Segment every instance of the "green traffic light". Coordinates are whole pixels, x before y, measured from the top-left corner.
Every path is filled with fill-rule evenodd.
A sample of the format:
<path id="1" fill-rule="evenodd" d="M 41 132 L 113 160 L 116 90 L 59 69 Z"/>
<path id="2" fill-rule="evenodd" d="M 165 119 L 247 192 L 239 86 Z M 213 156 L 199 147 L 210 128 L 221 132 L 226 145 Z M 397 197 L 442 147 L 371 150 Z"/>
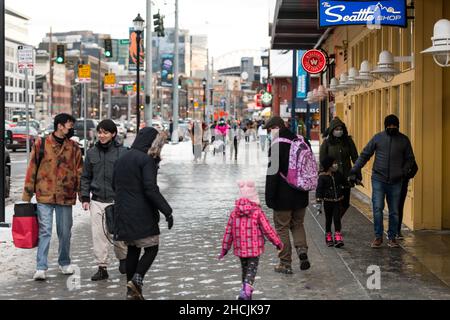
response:
<path id="1" fill-rule="evenodd" d="M 106 57 L 110 57 L 111 56 L 111 52 L 107 51 L 106 50 L 105 55 Z"/>
<path id="2" fill-rule="evenodd" d="M 57 57 L 56 62 L 60 64 L 64 62 L 64 59 L 61 57 Z"/>

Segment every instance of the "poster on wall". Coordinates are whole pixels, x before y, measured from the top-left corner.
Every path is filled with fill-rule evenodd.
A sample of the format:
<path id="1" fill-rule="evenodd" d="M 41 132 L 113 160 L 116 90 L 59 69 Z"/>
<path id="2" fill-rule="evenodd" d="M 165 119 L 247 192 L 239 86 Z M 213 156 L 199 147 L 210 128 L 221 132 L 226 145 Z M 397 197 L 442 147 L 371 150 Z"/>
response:
<path id="1" fill-rule="evenodd" d="M 353 25 L 382 26 L 380 25 L 393 26 L 407 28 L 407 5 L 406 0 L 390 0 L 368 1 L 352 1 L 334 0 L 326 1 L 318 0 L 319 24 L 319 28 L 327 28 L 331 26 Z"/>

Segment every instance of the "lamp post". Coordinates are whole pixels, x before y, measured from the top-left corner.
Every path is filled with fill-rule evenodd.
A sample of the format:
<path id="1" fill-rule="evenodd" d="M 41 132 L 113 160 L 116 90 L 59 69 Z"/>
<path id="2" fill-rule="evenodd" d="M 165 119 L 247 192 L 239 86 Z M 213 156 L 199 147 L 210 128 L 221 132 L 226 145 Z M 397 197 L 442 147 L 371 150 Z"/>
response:
<path id="1" fill-rule="evenodd" d="M 144 29 L 144 22 L 145 22 L 140 15 L 139 13 L 138 16 L 133 20 L 134 30 L 136 34 L 137 52 L 137 77 L 136 86 L 137 84 L 136 90 L 137 94 L 136 97 L 137 103 L 136 107 L 137 117 L 137 130 L 136 128 L 137 133 L 139 133 L 140 127 L 140 111 L 141 113 L 140 106 L 140 58 L 141 36 Z"/>
<path id="2" fill-rule="evenodd" d="M 202 80 L 203 90 L 203 120 L 206 121 L 206 91 L 207 81 L 205 78 Z"/>

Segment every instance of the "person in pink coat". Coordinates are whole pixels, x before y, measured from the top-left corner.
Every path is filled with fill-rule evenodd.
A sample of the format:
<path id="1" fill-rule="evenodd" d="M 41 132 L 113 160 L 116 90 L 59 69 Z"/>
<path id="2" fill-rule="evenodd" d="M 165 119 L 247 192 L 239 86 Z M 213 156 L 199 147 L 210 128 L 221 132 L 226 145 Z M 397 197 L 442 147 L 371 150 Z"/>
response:
<path id="1" fill-rule="evenodd" d="M 261 208 L 254 181 L 240 181 L 238 183 L 240 190 L 240 197 L 235 204 L 235 208 L 231 214 L 227 225 L 222 244 L 222 250 L 219 259 L 223 259 L 233 245 L 235 255 L 240 258 L 242 269 L 242 278 L 243 284 L 238 300 L 252 300 L 253 287 L 259 263 L 259 257 L 264 253 L 265 237 L 276 246 L 278 250 L 282 250 L 283 245 L 278 235 L 272 226 Z"/>

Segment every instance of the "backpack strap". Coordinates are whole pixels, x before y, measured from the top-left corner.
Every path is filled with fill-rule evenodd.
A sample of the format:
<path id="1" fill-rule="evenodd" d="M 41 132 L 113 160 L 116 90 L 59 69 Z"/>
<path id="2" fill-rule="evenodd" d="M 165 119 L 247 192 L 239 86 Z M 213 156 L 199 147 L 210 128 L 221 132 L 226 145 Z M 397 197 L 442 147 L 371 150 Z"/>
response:
<path id="1" fill-rule="evenodd" d="M 272 143 L 272 145 L 280 142 L 290 144 L 292 144 L 293 141 L 290 140 L 285 138 L 279 138 L 275 139 Z"/>

